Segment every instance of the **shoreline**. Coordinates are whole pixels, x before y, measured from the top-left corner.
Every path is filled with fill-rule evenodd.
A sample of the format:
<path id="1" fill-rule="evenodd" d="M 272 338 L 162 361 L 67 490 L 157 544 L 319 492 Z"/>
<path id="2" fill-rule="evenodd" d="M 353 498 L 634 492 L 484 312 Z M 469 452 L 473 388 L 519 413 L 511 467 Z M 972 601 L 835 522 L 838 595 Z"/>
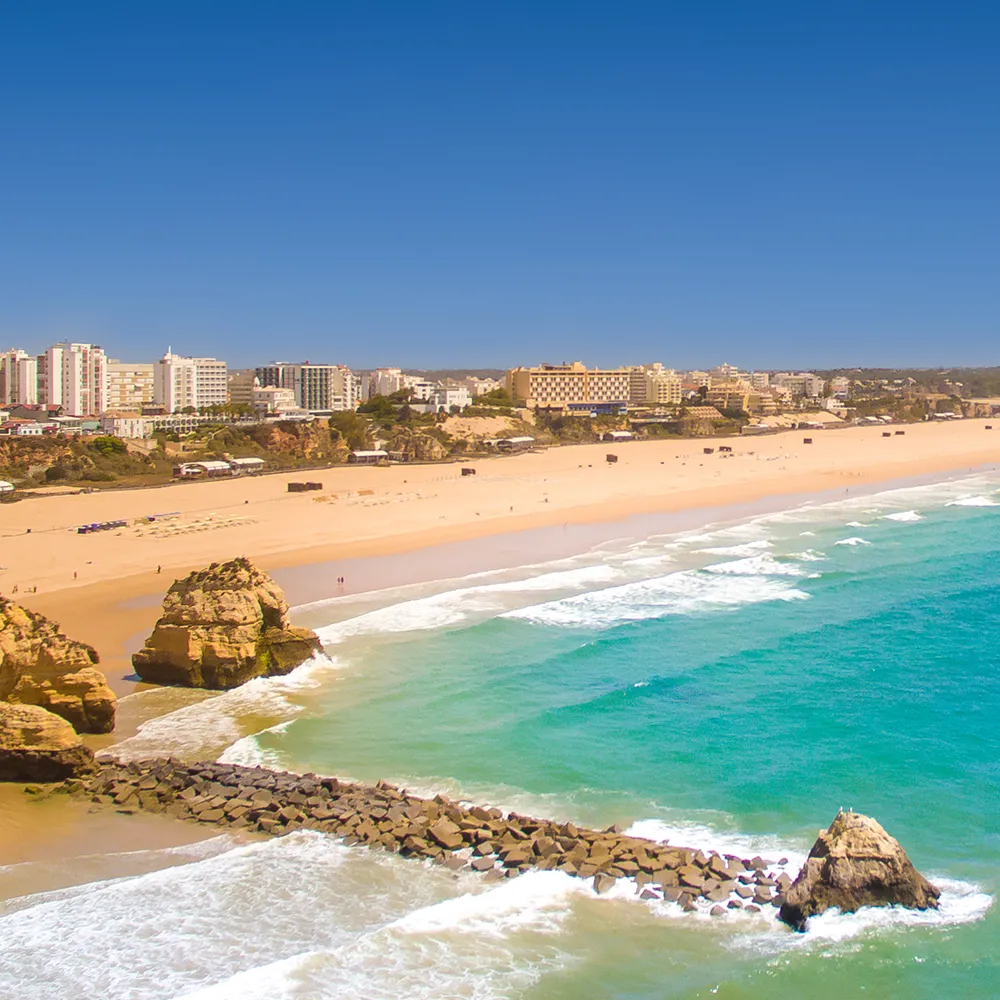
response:
<path id="1" fill-rule="evenodd" d="M 884 439 L 879 428 L 847 428 L 836 433 L 816 432 L 809 446 L 798 430 L 758 438 L 731 440 L 732 453 L 718 453 L 718 439 L 649 440 L 616 445 L 617 464 L 605 465 L 608 444 L 570 446 L 476 462 L 476 476 L 461 476 L 462 465 L 340 467 L 323 472 L 324 490 L 318 494 L 288 494 L 286 487 L 295 474 L 189 484 L 184 491 L 166 487 L 127 494 L 97 494 L 50 498 L 45 504 L 5 508 L 0 592 L 36 598 L 117 580 L 129 598 L 156 590 L 162 576 L 181 575 L 198 566 L 244 554 L 270 571 L 298 565 L 394 554 L 545 527 L 619 521 L 644 514 L 673 512 L 862 486 L 915 476 L 940 474 L 1000 463 L 1000 437 L 985 432 L 983 419 L 911 425 L 901 436 Z M 113 520 L 131 520 L 129 527 L 79 536 L 72 525 Z M 158 501 L 172 509 L 157 515 Z M 150 524 L 143 520 L 152 514 L 162 519 Z"/>
<path id="2" fill-rule="evenodd" d="M 731 523 L 799 504 L 831 502 L 842 495 L 840 489 L 794 493 L 790 490 L 716 506 L 688 506 L 619 518 L 615 506 L 602 518 L 561 527 L 553 524 L 528 530 L 483 533 L 458 541 L 372 553 L 361 540 L 354 544 L 369 554 L 357 557 L 351 572 L 352 595 L 393 586 L 448 578 L 450 565 L 460 574 L 539 562 L 579 553 L 609 540 L 686 530 L 709 524 Z M 130 651 L 139 647 L 159 613 L 161 596 L 172 578 L 167 574 L 146 573 L 122 580 L 111 580 L 38 596 L 24 603 L 55 618 L 69 635 L 96 643 L 102 654 L 101 666 L 119 697 L 138 691 L 164 690 L 164 699 L 138 699 L 131 713 L 126 700 L 114 734 L 84 740 L 98 753 L 133 734 L 141 723 L 161 715 L 177 706 L 168 706 L 170 690 L 131 680 Z M 159 816 L 143 815 L 148 831 L 95 807 L 92 813 L 79 802 L 65 815 L 54 816 L 55 805 L 24 795 L 20 786 L 0 789 L 0 808 L 8 819 L 0 843 L 4 860 L 16 864 L 77 858 L 86 851 L 114 852 L 185 846 L 210 838 L 214 832 Z M 316 561 L 317 549 L 308 549 L 303 562 L 294 561 L 298 551 L 260 560 L 262 567 L 274 572 L 290 595 L 336 597 L 322 580 L 331 578 L 332 566 L 344 567 L 344 558 L 333 564 Z M 861 495 L 958 478 L 981 470 L 963 463 L 941 471 L 923 471 L 908 477 L 875 477 L 851 487 L 851 495 Z M 18 876 L 24 886 L 44 885 L 45 873 L 26 869 Z M 200 693 L 183 691 L 184 697 Z"/>
<path id="3" fill-rule="evenodd" d="M 355 539 L 341 544 L 289 549 L 256 557 L 256 561 L 285 587 L 293 606 L 337 595 L 325 581 L 348 574 L 350 595 L 411 583 L 422 583 L 480 571 L 530 564 L 576 554 L 612 539 L 685 530 L 709 523 L 736 521 L 801 503 L 834 501 L 847 488 L 853 496 L 939 481 L 994 467 L 999 455 L 976 454 L 979 462 L 971 462 L 968 453 L 903 466 L 890 463 L 864 474 L 786 475 L 761 481 L 739 489 L 724 485 L 544 511 L 531 517 L 473 520 L 441 530 Z M 101 667 L 119 698 L 138 691 L 166 690 L 165 699 L 139 699 L 131 713 L 126 700 L 114 734 L 85 740 L 98 753 L 134 733 L 152 704 L 161 706 L 149 718 L 168 712 L 169 690 L 139 683 L 132 674 L 130 654 L 140 646 L 159 615 L 161 599 L 174 577 L 165 567 L 164 573 L 145 572 L 22 597 L 24 605 L 52 617 L 69 636 L 95 645 L 101 655 Z M 3 858 L 36 861 L 78 854 L 81 843 L 109 851 L 136 849 L 135 826 L 83 813 L 72 820 L 56 822 L 18 789 L 0 789 L 0 807 L 9 819 L 0 842 Z M 198 830 L 162 817 L 146 817 L 156 828 L 155 844 L 175 847 L 203 838 Z M 179 569 L 178 573 L 206 564 L 205 558 Z M 43 827 L 46 834 L 36 839 L 31 831 Z"/>
<path id="4" fill-rule="evenodd" d="M 736 521 L 807 503 L 830 502 L 849 493 L 858 496 L 992 470 L 1000 465 L 1000 446 L 996 461 L 969 465 L 970 455 L 952 456 L 940 462 L 887 465 L 860 474 L 790 475 L 734 489 L 728 485 L 551 510 L 506 518 L 468 521 L 444 528 L 287 549 L 258 555 L 232 550 L 224 558 L 246 554 L 281 584 L 293 609 L 320 600 L 457 577 L 574 556 L 612 540 L 678 532 L 716 523 Z M 159 616 L 162 599 L 174 579 L 206 564 L 205 558 L 172 570 L 139 573 L 35 594 L 13 595 L 16 601 L 55 620 L 66 634 L 94 646 L 101 655 L 101 667 L 118 698 L 158 687 L 142 683 L 133 673 L 130 655 L 140 648 Z M 98 750 L 125 736 L 118 728 L 113 735 L 87 739 Z M 349 581 L 335 590 L 338 576 Z M 846 475 L 852 475 L 850 487 L 843 487 Z"/>

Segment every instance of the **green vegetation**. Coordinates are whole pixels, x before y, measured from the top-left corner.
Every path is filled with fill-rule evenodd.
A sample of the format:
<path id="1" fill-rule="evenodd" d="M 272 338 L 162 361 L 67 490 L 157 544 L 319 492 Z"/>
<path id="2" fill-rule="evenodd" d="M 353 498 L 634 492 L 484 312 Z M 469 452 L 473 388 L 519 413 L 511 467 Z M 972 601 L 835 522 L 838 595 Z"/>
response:
<path id="1" fill-rule="evenodd" d="M 508 391 L 504 388 L 499 388 L 475 398 L 474 403 L 477 407 L 491 407 L 508 410 L 514 407 L 515 403 Z"/>

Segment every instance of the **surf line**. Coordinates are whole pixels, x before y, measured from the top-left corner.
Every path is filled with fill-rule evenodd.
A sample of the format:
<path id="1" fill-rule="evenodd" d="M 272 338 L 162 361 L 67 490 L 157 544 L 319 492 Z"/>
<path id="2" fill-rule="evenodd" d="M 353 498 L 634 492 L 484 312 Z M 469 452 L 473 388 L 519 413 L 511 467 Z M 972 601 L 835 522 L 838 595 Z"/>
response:
<path id="1" fill-rule="evenodd" d="M 442 795 L 426 800 L 385 781 L 370 785 L 326 777 L 216 762 L 184 763 L 169 757 L 141 761 L 100 761 L 97 772 L 50 787 L 27 786 L 26 791 L 47 795 L 72 794 L 129 815 L 139 811 L 159 813 L 211 826 L 278 836 L 303 828 L 335 836 L 348 845 L 361 845 L 480 874 L 489 882 L 513 878 L 529 870 L 557 870 L 590 881 L 596 894 L 605 895 L 621 880 L 631 880 L 640 899 L 672 901 L 688 912 L 707 909 L 715 917 L 731 909 L 757 913 L 765 906 L 780 908 L 792 878 L 769 870 L 776 864 L 758 857 L 748 859 L 684 848 L 624 834 L 616 825 L 600 831 L 487 807 L 456 802 Z"/>

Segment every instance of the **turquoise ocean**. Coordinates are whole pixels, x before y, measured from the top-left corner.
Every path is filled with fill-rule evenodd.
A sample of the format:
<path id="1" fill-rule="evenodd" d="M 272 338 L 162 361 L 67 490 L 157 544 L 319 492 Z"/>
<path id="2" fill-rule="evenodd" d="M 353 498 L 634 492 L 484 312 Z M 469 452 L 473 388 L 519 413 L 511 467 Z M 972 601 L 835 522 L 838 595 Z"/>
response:
<path id="1" fill-rule="evenodd" d="M 302 832 L 266 842 L 219 835 L 197 846 L 66 861 L 70 886 L 0 903 L 0 997 L 21 1000 L 409 998 L 683 1000 L 702 998 L 1000 998 L 1000 921 L 993 901 L 1000 884 L 1000 474 L 988 472 L 704 525 L 686 531 L 612 540 L 568 558 L 352 596 L 334 596 L 295 609 L 295 619 L 320 631 L 327 654 L 290 675 L 217 696 L 152 692 L 132 696 L 173 707 L 117 747 L 122 755 L 172 754 L 400 782 L 410 788 L 595 825 L 622 824 L 645 836 L 781 862 L 794 874 L 817 834 L 843 806 L 873 815 L 901 842 L 918 868 L 944 889 L 940 912 L 873 910 L 816 917 L 806 934 L 793 934 L 768 914 L 683 914 L 672 904 L 640 901 L 628 882 L 599 899 L 587 884 L 556 872 L 536 872 L 500 885 Z"/>

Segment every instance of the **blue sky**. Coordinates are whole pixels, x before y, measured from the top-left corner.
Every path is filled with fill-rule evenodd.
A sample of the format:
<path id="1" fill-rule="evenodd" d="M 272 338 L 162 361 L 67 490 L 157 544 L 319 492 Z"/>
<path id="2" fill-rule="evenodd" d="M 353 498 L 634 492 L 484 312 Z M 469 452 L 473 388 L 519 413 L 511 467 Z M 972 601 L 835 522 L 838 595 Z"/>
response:
<path id="1" fill-rule="evenodd" d="M 55 339 L 89 340 L 128 360 L 150 360 L 167 346 L 248 366 L 275 358 L 416 367 L 488 367 L 578 358 L 597 365 L 659 360 L 682 368 L 728 361 L 748 366 L 1000 364 L 1000 8 L 986 3 L 480 3 L 38 2 L 0 11 L 0 344 L 38 350 Z"/>

